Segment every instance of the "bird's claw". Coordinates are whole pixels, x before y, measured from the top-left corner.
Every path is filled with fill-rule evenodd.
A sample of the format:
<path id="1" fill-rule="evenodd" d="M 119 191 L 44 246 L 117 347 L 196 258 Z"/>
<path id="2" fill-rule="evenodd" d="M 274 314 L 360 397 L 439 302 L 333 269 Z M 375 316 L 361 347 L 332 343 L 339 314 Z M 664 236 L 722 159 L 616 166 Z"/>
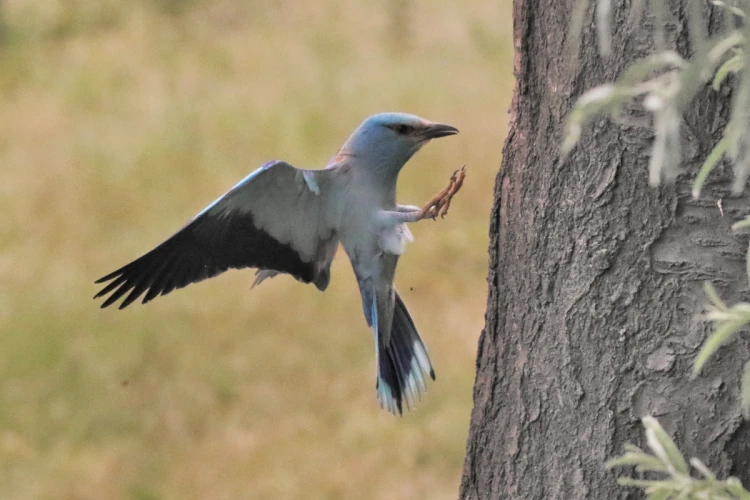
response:
<path id="1" fill-rule="evenodd" d="M 443 218 L 447 215 L 453 196 L 461 189 L 465 176 L 466 168 L 464 165 L 461 169 L 454 171 L 450 179 L 449 184 L 422 208 L 420 212 L 420 219 L 430 218 L 436 220 L 438 215 Z"/>

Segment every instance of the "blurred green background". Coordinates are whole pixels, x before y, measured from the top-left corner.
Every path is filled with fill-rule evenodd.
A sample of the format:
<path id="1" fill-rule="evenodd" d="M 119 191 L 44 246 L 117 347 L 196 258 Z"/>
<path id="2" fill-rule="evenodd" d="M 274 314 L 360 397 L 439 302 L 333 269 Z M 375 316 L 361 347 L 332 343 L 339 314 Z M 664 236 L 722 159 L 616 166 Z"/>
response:
<path id="1" fill-rule="evenodd" d="M 388 2 L 205 0 L 0 0 L 0 398 L 0 499 L 63 499 L 456 498 L 472 402 L 476 342 L 484 322 L 488 220 L 512 87 L 512 53 L 510 1 L 394 0 Z M 446 220 L 411 225 L 416 239 L 400 262 L 397 283 L 431 353 L 437 376 L 417 410 L 396 419 L 378 407 L 374 387 L 374 350 L 348 260 L 341 251 L 326 294 L 282 276 L 251 290 L 252 271 L 235 271 L 125 311 L 98 309 L 93 281 L 155 246 L 225 190 L 269 158 L 282 158 L 302 167 L 322 167 L 361 120 L 374 112 L 402 110 L 459 127 L 461 135 L 432 143 L 412 160 L 400 177 L 399 201 L 421 205 L 442 188 L 453 170 L 467 163 L 469 175 Z"/>

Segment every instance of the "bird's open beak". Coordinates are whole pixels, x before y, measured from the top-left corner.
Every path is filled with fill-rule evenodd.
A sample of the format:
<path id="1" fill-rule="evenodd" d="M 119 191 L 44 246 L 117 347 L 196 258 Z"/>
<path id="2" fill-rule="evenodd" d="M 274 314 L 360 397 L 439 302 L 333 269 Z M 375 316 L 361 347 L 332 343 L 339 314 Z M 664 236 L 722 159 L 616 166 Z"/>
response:
<path id="1" fill-rule="evenodd" d="M 445 124 L 433 123 L 426 127 L 424 131 L 424 139 L 434 139 L 457 134 L 459 131 L 455 127 Z"/>

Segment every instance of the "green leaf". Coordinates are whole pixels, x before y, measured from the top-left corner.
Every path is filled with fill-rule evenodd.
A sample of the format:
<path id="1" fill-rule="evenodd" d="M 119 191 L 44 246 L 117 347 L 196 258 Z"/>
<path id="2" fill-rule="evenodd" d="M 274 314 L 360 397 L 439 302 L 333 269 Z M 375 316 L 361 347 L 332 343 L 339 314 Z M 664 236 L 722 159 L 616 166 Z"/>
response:
<path id="1" fill-rule="evenodd" d="M 750 228 L 750 216 L 732 225 L 732 229 L 733 231 L 737 231 L 741 229 Z"/>
<path id="2" fill-rule="evenodd" d="M 750 420 L 750 360 L 745 364 L 741 384 L 741 404 L 744 418 L 747 420 Z"/>
<path id="3" fill-rule="evenodd" d="M 723 1 L 719 0 L 712 0 L 712 4 L 728 10 L 734 14 L 740 17 L 745 18 L 745 13 L 741 8 L 729 5 Z"/>
<path id="4" fill-rule="evenodd" d="M 579 141 L 582 129 L 586 122 L 604 110 L 609 106 L 617 105 L 617 101 L 623 98 L 615 94 L 615 87 L 610 84 L 604 84 L 591 89 L 584 93 L 577 101 L 567 120 L 565 135 L 561 149 L 561 156 L 564 158 L 569 154 Z"/>
<path id="5" fill-rule="evenodd" d="M 648 495 L 647 500 L 668 500 L 672 495 L 673 491 L 668 488 L 661 488 L 654 492 Z"/>
<path id="6" fill-rule="evenodd" d="M 705 161 L 696 178 L 694 183 L 692 193 L 693 199 L 698 199 L 700 192 L 705 181 L 709 174 L 723 156 L 726 151 L 730 141 L 728 137 L 724 136 L 715 146 Z"/>
<path id="7" fill-rule="evenodd" d="M 611 54 L 611 0 L 597 0 L 596 11 L 596 24 L 600 54 L 606 58 Z"/>
<path id="8" fill-rule="evenodd" d="M 716 477 L 711 470 L 707 468 L 703 462 L 696 458 L 690 458 L 690 464 L 696 469 L 707 479 L 711 481 L 715 481 Z"/>
<path id="9" fill-rule="evenodd" d="M 744 66 L 744 59 L 742 54 L 740 52 L 726 61 L 720 66 L 715 75 L 712 84 L 713 90 L 719 90 L 722 83 L 729 73 L 734 73 L 740 71 Z"/>
<path id="10" fill-rule="evenodd" d="M 738 29 L 733 31 L 719 38 L 717 42 L 710 48 L 708 55 L 711 60 L 715 63 L 721 60 L 726 53 L 738 46 L 742 46 L 744 43 L 744 36 Z"/>
<path id="11" fill-rule="evenodd" d="M 618 484 L 625 486 L 634 486 L 643 488 L 656 487 L 665 487 L 672 482 L 661 480 L 637 480 L 632 478 L 626 477 L 622 477 L 617 479 Z"/>
<path id="12" fill-rule="evenodd" d="M 736 477 L 729 477 L 726 482 L 726 486 L 730 493 L 743 500 L 750 500 L 750 492 L 747 491 Z"/>
<path id="13" fill-rule="evenodd" d="M 654 16 L 653 33 L 654 42 L 657 50 L 663 50 L 666 45 L 665 38 L 665 24 L 666 24 L 669 12 L 666 1 L 657 1 L 653 2 L 649 2 L 652 12 Z"/>
<path id="14" fill-rule="evenodd" d="M 643 423 L 646 428 L 647 441 L 649 446 L 657 457 L 661 458 L 663 462 L 667 463 L 677 472 L 686 475 L 690 474 L 687 463 L 672 439 L 664 430 L 655 418 L 647 416 L 642 419 Z"/>
<path id="15" fill-rule="evenodd" d="M 705 479 L 692 478 L 683 457 L 670 437 L 653 417 L 644 417 L 642 421 L 646 429 L 647 443 L 656 456 L 646 454 L 636 446 L 629 444 L 624 445 L 628 453 L 608 462 L 608 467 L 620 465 L 636 465 L 645 458 L 657 461 L 660 466 L 668 465 L 669 469 L 665 471 L 669 476 L 662 479 L 637 479 L 629 477 L 621 477 L 616 480 L 620 485 L 640 488 L 647 496 L 648 500 L 695 500 L 699 499 L 728 500 L 750 500 L 750 494 L 735 477 L 731 477 L 725 481 L 720 481 L 698 458 L 691 458 L 690 463 Z"/>
<path id="16" fill-rule="evenodd" d="M 720 324 L 716 330 L 704 344 L 694 362 L 693 373 L 694 376 L 698 374 L 709 357 L 717 351 L 720 347 L 731 339 L 734 334 L 747 324 L 747 319 L 743 317 L 735 320 L 728 320 Z"/>
<path id="17" fill-rule="evenodd" d="M 713 286 L 709 281 L 704 284 L 704 290 L 713 304 L 721 311 L 728 311 L 729 308 L 727 306 L 720 298 L 718 294 Z"/>
<path id="18" fill-rule="evenodd" d="M 610 460 L 606 463 L 606 467 L 610 469 L 619 466 L 636 466 L 639 471 L 667 472 L 667 469 L 659 459 L 653 456 L 643 453 L 627 453 L 623 455 Z"/>
<path id="19" fill-rule="evenodd" d="M 586 19 L 586 11 L 588 7 L 588 0 L 577 0 L 572 12 L 569 32 L 570 36 L 568 39 L 566 52 L 572 56 L 577 61 L 580 47 L 580 38 L 583 26 Z"/>
<path id="20" fill-rule="evenodd" d="M 689 65 L 676 51 L 665 50 L 636 62 L 629 66 L 617 83 L 618 87 L 631 87 L 643 81 L 653 72 L 677 68 L 684 69 Z"/>
<path id="21" fill-rule="evenodd" d="M 626 443 L 623 447 L 626 452 L 638 453 L 645 454 L 645 453 L 642 449 L 637 446 L 630 443 Z"/>

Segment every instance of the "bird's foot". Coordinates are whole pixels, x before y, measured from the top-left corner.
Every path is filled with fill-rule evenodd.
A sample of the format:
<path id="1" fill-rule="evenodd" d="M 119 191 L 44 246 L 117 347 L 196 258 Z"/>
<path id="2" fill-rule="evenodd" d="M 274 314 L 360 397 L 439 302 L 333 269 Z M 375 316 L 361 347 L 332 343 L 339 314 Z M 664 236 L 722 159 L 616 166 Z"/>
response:
<path id="1" fill-rule="evenodd" d="M 451 177 L 448 185 L 423 207 L 420 211 L 418 220 L 429 218 L 435 220 L 439 216 L 443 219 L 447 214 L 453 197 L 461 188 L 464 180 L 466 170 L 464 165 L 460 170 L 456 170 Z"/>

